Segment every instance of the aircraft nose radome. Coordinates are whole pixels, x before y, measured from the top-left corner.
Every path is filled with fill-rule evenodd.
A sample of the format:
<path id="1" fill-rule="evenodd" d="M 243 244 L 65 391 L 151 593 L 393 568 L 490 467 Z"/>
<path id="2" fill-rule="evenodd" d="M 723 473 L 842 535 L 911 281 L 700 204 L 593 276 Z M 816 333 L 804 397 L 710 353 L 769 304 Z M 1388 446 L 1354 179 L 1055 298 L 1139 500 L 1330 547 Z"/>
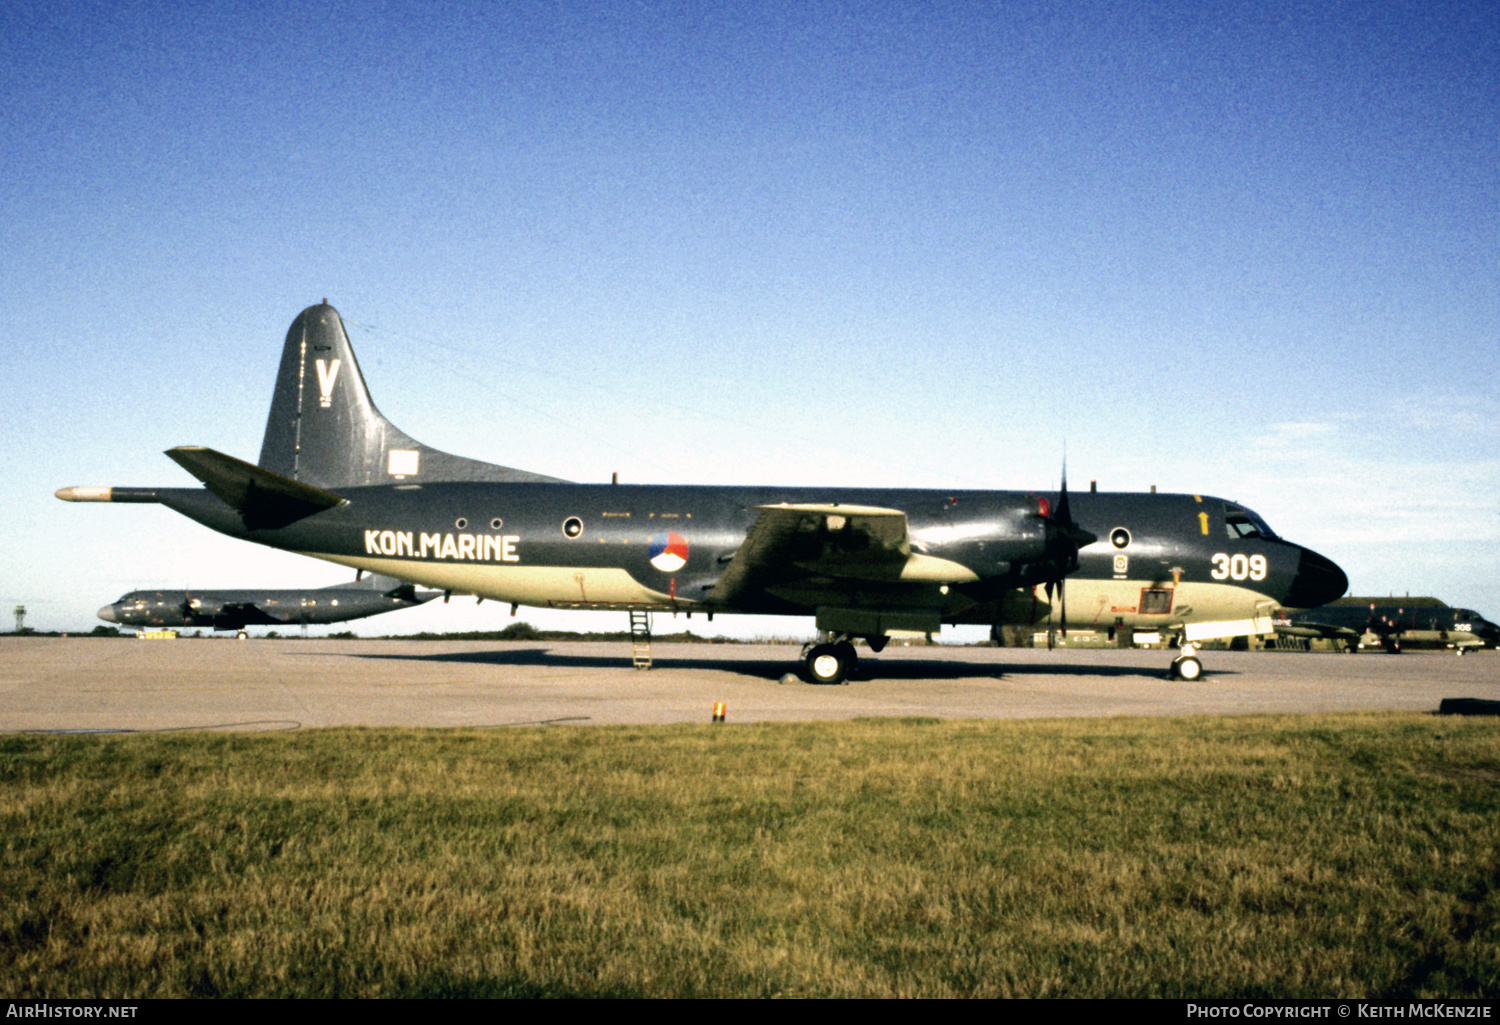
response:
<path id="1" fill-rule="evenodd" d="M 1297 573 L 1284 602 L 1287 607 L 1299 609 L 1316 608 L 1340 597 L 1348 590 L 1348 579 L 1343 570 L 1330 560 L 1309 549 L 1303 548 Z"/>
<path id="2" fill-rule="evenodd" d="M 117 622 L 117 616 L 113 605 L 107 605 L 98 610 L 97 614 L 98 618 L 102 619 L 108 622 Z"/>

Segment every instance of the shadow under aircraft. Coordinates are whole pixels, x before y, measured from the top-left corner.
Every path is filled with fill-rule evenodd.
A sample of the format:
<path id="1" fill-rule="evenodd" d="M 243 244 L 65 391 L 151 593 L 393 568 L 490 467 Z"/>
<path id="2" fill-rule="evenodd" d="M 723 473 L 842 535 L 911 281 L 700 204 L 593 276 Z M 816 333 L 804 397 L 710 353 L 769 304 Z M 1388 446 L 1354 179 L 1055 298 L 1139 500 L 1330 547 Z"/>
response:
<path id="1" fill-rule="evenodd" d="M 1014 676 L 1078 676 L 1132 678 L 1160 676 L 1139 665 L 1107 665 L 1061 660 L 1049 663 L 994 661 L 926 657 L 918 659 L 882 660 L 878 677 L 883 681 L 915 680 L 932 681 L 985 678 L 998 680 Z M 547 666 L 586 670 L 618 668 L 619 658 L 560 650 L 538 643 L 508 647 L 502 650 L 447 650 L 429 653 L 359 651 L 344 657 L 379 661 L 501 666 Z M 756 679 L 773 678 L 784 669 L 784 663 L 762 658 L 730 658 L 675 654 L 654 659 L 652 668 L 734 673 Z M 318 657 L 327 658 L 327 653 L 317 652 Z"/>
<path id="2" fill-rule="evenodd" d="M 372 575 L 363 579 L 316 589 L 152 590 L 132 591 L 97 612 L 99 619 L 137 628 L 181 628 L 204 627 L 217 631 L 235 631 L 244 639 L 250 626 L 323 625 L 342 622 L 419 606 L 439 596 L 439 591 L 417 591 L 412 584 L 389 576 Z"/>
<path id="3" fill-rule="evenodd" d="M 1260 516 L 1238 503 L 1202 494 L 1068 493 L 1065 477 L 1060 492 L 812 487 L 581 484 L 437 451 L 407 436 L 376 410 L 338 312 L 324 302 L 299 313 L 287 334 L 259 460 L 253 464 L 202 446 L 177 447 L 167 453 L 205 487 L 67 487 L 56 492 L 65 501 L 158 503 L 230 536 L 459 594 L 542 608 L 812 616 L 822 636 L 802 652 L 803 670 L 814 683 L 840 683 L 856 664 L 856 638 L 879 652 L 893 633 L 937 633 L 946 624 L 1173 632 L 1183 639 L 1171 672 L 1189 679 L 1201 675 L 1197 641 L 1270 632 L 1276 609 L 1320 606 L 1344 593 L 1348 578 L 1330 559 L 1277 536 Z"/>

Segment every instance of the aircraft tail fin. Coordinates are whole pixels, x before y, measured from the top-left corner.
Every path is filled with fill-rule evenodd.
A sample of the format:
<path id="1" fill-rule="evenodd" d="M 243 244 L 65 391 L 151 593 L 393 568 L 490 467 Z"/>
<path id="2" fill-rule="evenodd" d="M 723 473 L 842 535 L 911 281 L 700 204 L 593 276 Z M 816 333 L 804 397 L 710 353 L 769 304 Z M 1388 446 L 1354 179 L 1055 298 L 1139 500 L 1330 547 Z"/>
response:
<path id="1" fill-rule="evenodd" d="M 373 404 L 338 311 L 325 303 L 306 308 L 293 322 L 287 334 L 258 465 L 289 479 L 325 489 L 392 483 L 452 481 L 557 482 L 554 478 L 444 453 L 415 441 L 388 421 Z"/>

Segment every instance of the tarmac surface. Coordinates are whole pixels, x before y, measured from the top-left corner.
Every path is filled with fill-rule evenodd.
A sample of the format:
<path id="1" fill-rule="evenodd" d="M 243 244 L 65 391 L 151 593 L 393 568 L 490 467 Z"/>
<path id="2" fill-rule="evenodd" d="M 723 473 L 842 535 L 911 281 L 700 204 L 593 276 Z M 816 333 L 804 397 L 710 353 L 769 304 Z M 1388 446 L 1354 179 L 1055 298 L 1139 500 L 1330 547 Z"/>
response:
<path id="1" fill-rule="evenodd" d="M 1157 650 L 893 647 L 878 655 L 862 652 L 860 671 L 847 685 L 828 687 L 780 682 L 797 665 L 798 647 L 767 645 L 655 644 L 652 670 L 633 670 L 628 642 L 472 642 L 302 639 L 129 639 L 0 637 L 0 731 L 272 730 L 342 726 L 484 727 L 508 725 L 710 722 L 716 701 L 727 704 L 726 722 L 835 720 L 862 717 L 982 718 L 1228 715 L 1400 710 L 1436 711 L 1442 698 L 1500 699 L 1500 656 L 1494 652 L 1337 655 L 1278 652 L 1203 652 L 1204 677 L 1191 683 L 1166 679 L 1171 653 Z"/>

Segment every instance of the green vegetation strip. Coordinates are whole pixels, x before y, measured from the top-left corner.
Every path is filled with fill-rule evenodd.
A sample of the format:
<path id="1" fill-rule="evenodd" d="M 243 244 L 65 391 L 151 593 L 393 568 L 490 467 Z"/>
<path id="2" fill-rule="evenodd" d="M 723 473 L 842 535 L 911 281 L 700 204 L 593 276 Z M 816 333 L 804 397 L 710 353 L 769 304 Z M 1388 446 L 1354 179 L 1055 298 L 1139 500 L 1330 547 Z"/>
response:
<path id="1" fill-rule="evenodd" d="M 0 991 L 11 997 L 268 996 L 1493 996 L 1500 992 L 1500 724 L 1491 719 L 1392 714 L 1271 718 L 955 722 L 888 720 L 810 724 L 516 728 L 488 731 L 330 730 L 295 734 L 0 737 Z"/>

